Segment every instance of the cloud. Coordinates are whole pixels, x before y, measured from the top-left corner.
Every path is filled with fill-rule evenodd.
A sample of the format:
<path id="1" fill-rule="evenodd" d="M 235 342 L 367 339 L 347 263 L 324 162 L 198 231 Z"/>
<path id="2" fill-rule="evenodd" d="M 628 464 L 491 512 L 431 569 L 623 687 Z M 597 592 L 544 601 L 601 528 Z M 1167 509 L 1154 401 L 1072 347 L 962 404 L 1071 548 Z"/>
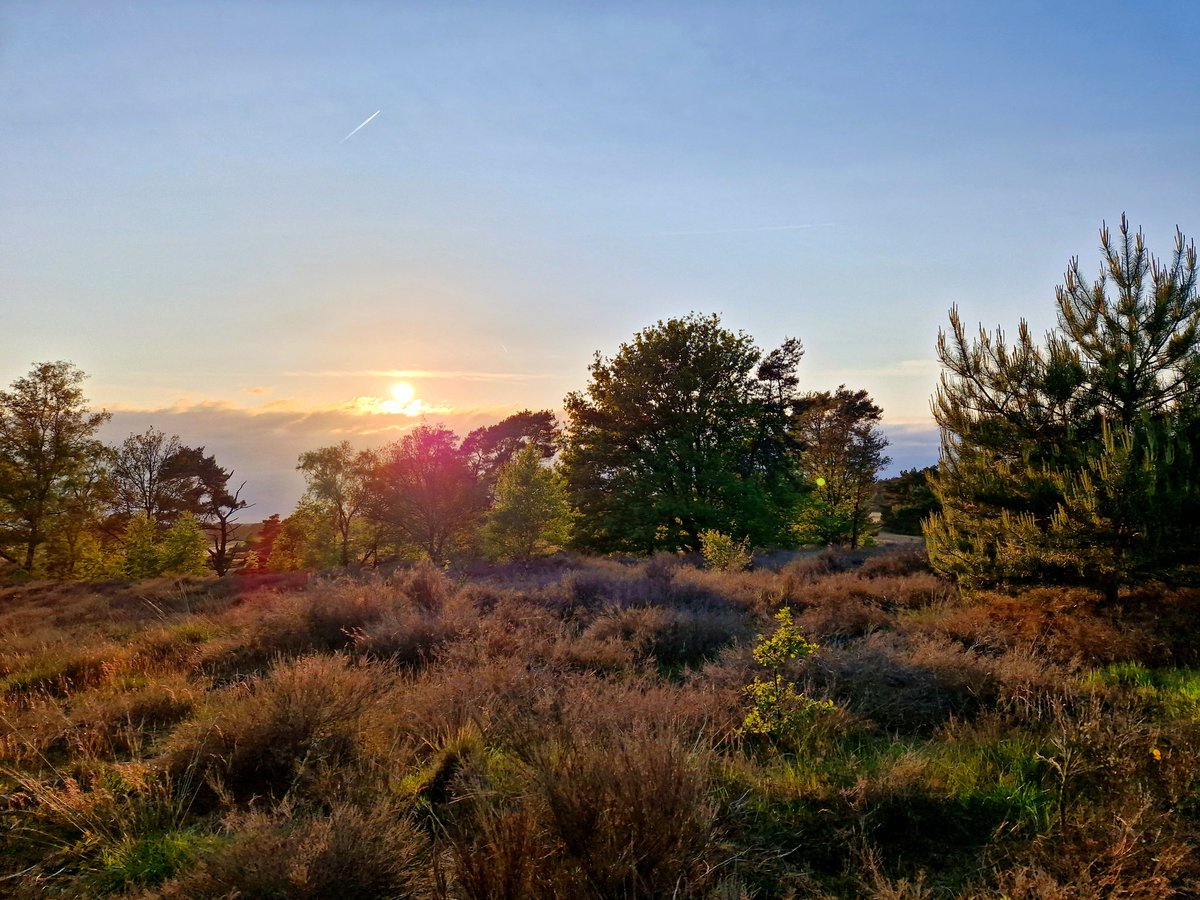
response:
<path id="1" fill-rule="evenodd" d="M 446 414 L 452 412 L 452 408 L 448 406 L 433 406 L 418 398 L 404 400 L 379 398 L 371 396 L 362 396 L 343 404 L 338 408 L 361 415 L 399 415 L 413 417 L 431 414 Z"/>
<path id="2" fill-rule="evenodd" d="M 497 372 L 469 370 L 395 369 L 368 369 L 358 370 L 287 371 L 282 374 L 288 377 L 321 378 L 380 378 L 417 380 L 428 379 L 439 379 L 463 381 L 510 381 L 517 382 L 561 379 L 561 375 L 550 373 Z"/>
<path id="3" fill-rule="evenodd" d="M 890 442 L 885 452 L 893 459 L 883 474 L 889 476 L 898 474 L 902 469 L 923 468 L 937 462 L 940 448 L 940 432 L 935 422 L 928 418 L 908 418 L 890 419 L 885 417 L 881 429 Z"/>
<path id="4" fill-rule="evenodd" d="M 857 380 L 873 377 L 902 378 L 921 378 L 935 380 L 942 370 L 938 360 L 930 358 L 921 358 L 898 361 L 884 366 L 848 369 L 824 369 L 821 375 L 844 380 Z"/>

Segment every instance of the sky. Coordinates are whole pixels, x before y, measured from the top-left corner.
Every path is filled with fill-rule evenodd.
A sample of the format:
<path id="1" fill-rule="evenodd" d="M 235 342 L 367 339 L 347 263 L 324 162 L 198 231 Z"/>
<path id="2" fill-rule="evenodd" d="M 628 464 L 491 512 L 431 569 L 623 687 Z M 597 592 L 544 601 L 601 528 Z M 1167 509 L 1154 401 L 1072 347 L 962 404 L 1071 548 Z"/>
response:
<path id="1" fill-rule="evenodd" d="M 1098 229 L 1126 212 L 1158 255 L 1170 254 L 1175 230 L 1200 231 L 1200 68 L 1195 64 L 1200 7 L 1196 2 L 639 2 L 581 3 L 29 2 L 6 0 L 0 15 L 0 384 L 8 384 L 42 360 L 68 359 L 86 371 L 89 402 L 114 414 L 103 435 L 110 443 L 152 426 L 212 453 L 245 485 L 256 515 L 287 514 L 303 491 L 296 455 L 341 440 L 376 447 L 424 420 L 465 432 L 525 408 L 559 408 L 567 391 L 585 389 L 593 353 L 610 356 L 637 331 L 672 316 L 715 312 L 766 350 L 797 336 L 807 349 L 799 371 L 803 389 L 866 388 L 883 409 L 894 470 L 935 462 L 938 438 L 928 410 L 939 372 L 934 344 L 954 303 L 970 325 L 1053 327 L 1055 290 L 1072 255 L 1098 271 Z"/>

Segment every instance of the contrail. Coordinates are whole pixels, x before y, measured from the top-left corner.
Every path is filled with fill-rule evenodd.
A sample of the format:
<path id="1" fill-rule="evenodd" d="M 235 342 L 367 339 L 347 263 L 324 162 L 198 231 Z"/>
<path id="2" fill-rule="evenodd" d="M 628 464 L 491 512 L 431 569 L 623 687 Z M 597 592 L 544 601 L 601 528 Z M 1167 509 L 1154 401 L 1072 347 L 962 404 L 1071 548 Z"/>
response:
<path id="1" fill-rule="evenodd" d="M 371 121 L 380 114 L 381 110 L 377 110 L 357 127 L 344 137 L 340 143 L 343 143 L 364 127 Z"/>
<path id="2" fill-rule="evenodd" d="M 756 232 L 762 232 L 798 230 L 827 227 L 831 227 L 834 223 L 815 223 L 809 224 L 779 225 L 724 229 L 661 231 L 648 233 L 648 236 L 683 236 L 733 234 Z"/>

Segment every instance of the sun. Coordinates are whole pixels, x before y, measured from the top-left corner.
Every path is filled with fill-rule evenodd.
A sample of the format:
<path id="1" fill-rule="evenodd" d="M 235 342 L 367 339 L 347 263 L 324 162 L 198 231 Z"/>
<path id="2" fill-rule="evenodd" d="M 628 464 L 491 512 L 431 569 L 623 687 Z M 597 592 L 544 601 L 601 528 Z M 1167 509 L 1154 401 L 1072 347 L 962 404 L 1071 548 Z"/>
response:
<path id="1" fill-rule="evenodd" d="M 415 388 L 410 384 L 406 382 L 398 382 L 390 387 L 390 393 L 393 401 L 400 406 L 405 407 L 412 402 L 415 397 Z"/>
<path id="2" fill-rule="evenodd" d="M 369 398 L 369 404 L 373 410 L 389 414 L 413 417 L 425 413 L 429 408 L 422 400 L 416 397 L 416 390 L 412 385 L 406 382 L 396 382 L 387 390 L 391 397 L 384 400 Z"/>

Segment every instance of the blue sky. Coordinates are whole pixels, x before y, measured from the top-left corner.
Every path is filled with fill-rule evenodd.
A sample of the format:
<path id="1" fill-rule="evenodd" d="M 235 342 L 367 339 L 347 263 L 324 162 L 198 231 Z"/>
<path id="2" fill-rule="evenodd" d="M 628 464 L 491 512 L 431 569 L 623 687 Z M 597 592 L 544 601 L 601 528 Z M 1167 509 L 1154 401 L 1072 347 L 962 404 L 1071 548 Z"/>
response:
<path id="1" fill-rule="evenodd" d="M 1159 255 L 1169 254 L 1175 226 L 1196 232 L 1200 3 L 651 3 L 8 3 L 0 8 L 0 383 L 12 381 L 38 360 L 68 358 L 88 372 L 91 400 L 115 412 L 110 438 L 152 425 L 207 448 L 246 479 L 258 512 L 287 512 L 302 487 L 292 468 L 297 452 L 347 437 L 365 445 L 393 438 L 418 419 L 381 410 L 396 380 L 412 383 L 426 417 L 464 431 L 524 407 L 557 407 L 566 391 L 583 388 L 593 351 L 610 354 L 639 328 L 687 311 L 715 312 L 768 348 L 797 335 L 808 349 L 800 371 L 805 388 L 866 387 L 883 407 L 898 466 L 931 463 L 937 451 L 927 411 L 937 372 L 933 343 L 952 302 L 970 323 L 1052 325 L 1054 288 L 1072 254 L 1097 269 L 1097 228 L 1127 211 Z"/>

